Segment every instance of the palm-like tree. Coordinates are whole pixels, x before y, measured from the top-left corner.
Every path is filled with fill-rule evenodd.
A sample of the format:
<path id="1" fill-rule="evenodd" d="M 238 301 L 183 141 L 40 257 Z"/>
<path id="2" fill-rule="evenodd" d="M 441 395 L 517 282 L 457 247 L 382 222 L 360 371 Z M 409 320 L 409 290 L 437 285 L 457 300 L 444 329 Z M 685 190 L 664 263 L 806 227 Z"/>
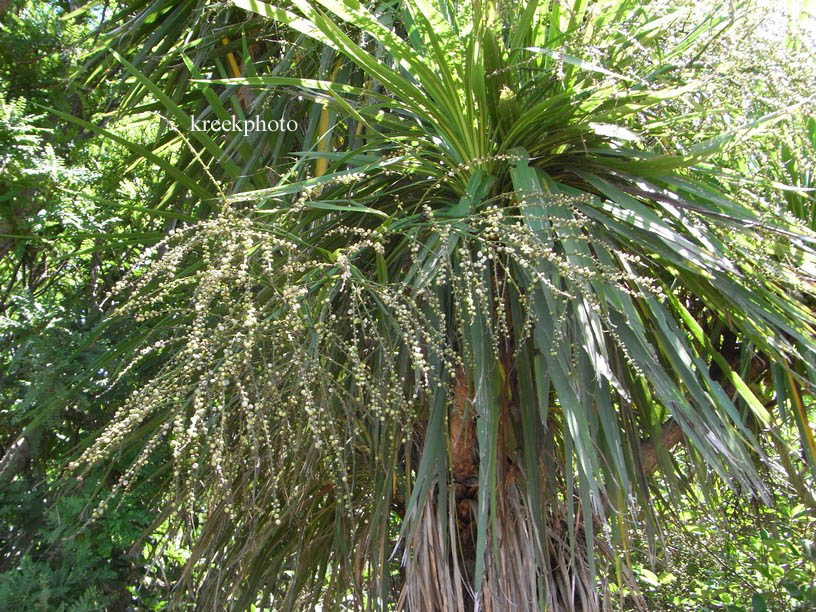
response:
<path id="1" fill-rule="evenodd" d="M 279 59 L 270 74 L 257 73 L 249 44 L 242 44 L 243 69 L 227 55 L 222 74 L 206 75 L 212 52 L 222 56 L 221 31 L 206 32 L 211 45 L 190 60 L 178 44 L 185 66 L 116 60 L 135 78 L 133 98 L 152 97 L 174 123 L 159 147 L 179 146 L 175 163 L 133 146 L 135 155 L 165 165 L 169 176 L 155 208 L 167 208 L 186 192 L 201 220 L 174 231 L 123 286 L 118 325 L 132 325 L 122 368 L 155 358 L 161 365 L 82 455 L 92 463 L 125 446 L 139 451 L 119 486 L 128 487 L 143 477 L 165 479 L 167 512 L 194 543 L 185 577 L 199 607 L 240 609 L 262 599 L 275 609 L 403 606 L 411 610 L 597 609 L 610 604 L 608 583 L 631 584 L 627 544 L 633 532 L 660 534 L 649 487 L 657 470 L 672 482 L 680 469 L 669 453 L 683 441 L 690 477 L 711 470 L 724 480 L 767 498 L 757 467 L 764 459 L 760 436 L 774 436 L 785 414 L 798 424 L 808 461 L 816 451 L 801 397 L 816 384 L 813 299 L 814 237 L 787 221 L 729 194 L 724 178 L 704 162 L 734 135 L 709 138 L 681 155 L 667 153 L 673 100 L 694 89 L 672 62 L 719 23 L 713 18 L 659 54 L 649 47 L 668 21 L 652 20 L 633 2 L 514 5 L 413 0 L 373 11 L 353 0 L 295 0 L 287 9 L 249 0 L 234 0 L 238 8 L 276 22 Z M 292 112 L 304 127 L 298 134 L 227 138 L 183 131 L 191 117 L 226 116 L 231 93 L 234 112 Z M 159 7 L 167 28 L 143 20 L 131 40 L 165 41 L 174 22 Z M 174 460 L 166 471 L 150 458 L 168 444 Z M 206 102 L 186 90 L 192 75 Z M 269 91 L 300 93 L 297 102 Z M 284 156 L 299 148 L 295 163 Z"/>

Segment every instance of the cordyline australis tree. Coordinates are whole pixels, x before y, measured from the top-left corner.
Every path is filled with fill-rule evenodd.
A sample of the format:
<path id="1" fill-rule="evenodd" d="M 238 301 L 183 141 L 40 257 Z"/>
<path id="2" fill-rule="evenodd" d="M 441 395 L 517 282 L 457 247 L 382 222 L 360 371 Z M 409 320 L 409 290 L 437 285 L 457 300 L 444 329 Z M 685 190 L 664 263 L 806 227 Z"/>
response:
<path id="1" fill-rule="evenodd" d="M 720 23 L 712 18 L 667 49 L 646 50 L 670 19 L 649 19 L 631 2 L 502 5 L 411 0 L 376 13 L 353 0 L 296 0 L 287 8 L 236 0 L 237 7 L 273 20 L 297 47 L 319 55 L 312 78 L 276 73 L 202 83 L 211 113 L 224 114 L 224 105 L 211 87 L 240 85 L 245 99 L 274 87 L 296 88 L 325 105 L 303 144 L 304 160 L 318 159 L 316 175 L 299 181 L 295 172 L 262 189 L 234 188 L 249 173 L 229 166 L 231 143 L 187 134 L 191 163 L 224 168 L 216 195 L 175 168 L 173 177 L 220 213 L 173 231 L 121 285 L 115 323 L 129 332 L 124 370 L 157 359 L 156 375 L 144 383 L 71 467 L 77 470 L 127 448 L 137 449 L 116 490 L 152 477 L 166 483 L 165 515 L 188 535 L 192 548 L 180 594 L 204 609 L 242 609 L 259 602 L 276 610 L 326 608 L 437 610 L 592 610 L 612 606 L 609 584 L 631 585 L 629 539 L 634 533 L 658 540 L 661 525 L 652 508 L 650 482 L 658 469 L 673 483 L 680 470 L 668 453 L 683 441 L 692 479 L 710 472 L 769 501 L 757 468 L 764 460 L 760 436 L 775 436 L 783 418 L 799 425 L 803 455 L 812 463 L 816 450 L 802 399 L 816 381 L 813 301 L 814 237 L 756 201 L 729 198 L 705 158 L 722 151 L 736 134 L 706 140 L 682 156 L 663 154 L 662 139 L 671 138 L 672 101 L 695 90 L 672 63 Z M 150 78 L 122 58 L 121 62 L 177 122 L 190 116 Z M 166 471 L 150 459 L 165 444 L 173 451 Z M 200 64 L 185 60 L 192 75 L 201 79 Z M 581 48 L 601 59 L 578 59 Z M 779 119 L 763 116 L 751 128 Z"/>

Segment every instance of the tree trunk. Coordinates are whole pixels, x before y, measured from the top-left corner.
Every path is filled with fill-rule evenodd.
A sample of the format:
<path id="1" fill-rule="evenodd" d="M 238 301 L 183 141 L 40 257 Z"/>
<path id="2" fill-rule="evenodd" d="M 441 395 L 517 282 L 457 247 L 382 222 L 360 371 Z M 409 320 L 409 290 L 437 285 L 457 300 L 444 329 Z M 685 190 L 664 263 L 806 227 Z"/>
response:
<path id="1" fill-rule="evenodd" d="M 668 452 L 683 439 L 683 434 L 681 426 L 675 420 L 670 418 L 662 425 L 657 446 L 652 439 L 646 439 L 641 441 L 640 450 L 640 460 L 645 474 L 648 476 L 654 473 L 659 464 L 658 456 L 659 448 L 661 448 Z"/>
<path id="2" fill-rule="evenodd" d="M 449 420 L 451 482 L 436 484 L 448 487 L 448 507 L 439 507 L 437 495 L 430 494 L 409 542 L 405 578 L 398 609 L 419 612 L 435 610 L 465 612 L 538 611 L 543 603 L 547 609 L 568 612 L 601 610 L 601 599 L 595 590 L 595 576 L 590 575 L 586 547 L 579 543 L 571 553 L 566 516 L 566 509 L 559 499 L 551 499 L 545 511 L 543 534 L 536 526 L 529 509 L 529 501 L 517 482 L 525 476 L 513 462 L 510 454 L 515 450 L 506 444 L 509 426 L 507 415 L 515 408 L 509 399 L 505 402 L 497 441 L 499 456 L 497 487 L 493 511 L 495 518 L 488 530 L 482 587 L 478 597 L 474 595 L 476 556 L 477 512 L 479 500 L 476 423 L 471 403 L 471 394 L 464 370 L 460 370 L 454 383 L 454 394 Z M 583 542 L 579 519 L 576 539 Z M 506 398 L 519 397 L 514 393 L 507 393 Z M 543 470 L 539 474 L 526 476 L 542 478 Z"/>
<path id="3" fill-rule="evenodd" d="M 10 446 L 0 461 L 0 487 L 9 482 L 19 473 L 25 468 L 30 458 L 32 445 L 28 437 L 23 435 Z"/>

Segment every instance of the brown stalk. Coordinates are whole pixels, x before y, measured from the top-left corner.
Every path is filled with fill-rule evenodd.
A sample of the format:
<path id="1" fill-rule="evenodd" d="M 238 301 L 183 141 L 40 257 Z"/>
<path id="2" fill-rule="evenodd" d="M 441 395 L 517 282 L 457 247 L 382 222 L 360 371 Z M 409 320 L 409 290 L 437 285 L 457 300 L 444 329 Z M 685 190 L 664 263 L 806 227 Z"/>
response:
<path id="1" fill-rule="evenodd" d="M 668 452 L 683 439 L 683 434 L 681 426 L 674 419 L 670 419 L 662 425 L 657 444 L 653 439 L 646 439 L 641 441 L 640 448 L 640 460 L 645 474 L 648 476 L 654 473 L 658 466 L 658 448 L 662 448 Z"/>

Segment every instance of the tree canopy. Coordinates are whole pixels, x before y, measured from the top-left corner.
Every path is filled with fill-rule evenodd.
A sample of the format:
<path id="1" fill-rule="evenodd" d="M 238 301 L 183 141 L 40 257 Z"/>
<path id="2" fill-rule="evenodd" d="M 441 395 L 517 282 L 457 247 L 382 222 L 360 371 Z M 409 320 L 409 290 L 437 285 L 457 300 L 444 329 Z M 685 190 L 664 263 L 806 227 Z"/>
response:
<path id="1" fill-rule="evenodd" d="M 0 512 L 10 525 L 0 564 L 0 602 L 80 609 L 456 610 L 773 609 L 816 602 L 811 513 L 815 510 L 816 256 L 813 17 L 762 4 L 670 1 L 499 2 L 294 0 L 275 5 L 249 0 L 220 4 L 134 0 L 79 6 L 29 0 L 0 9 L 0 165 L 0 303 L 3 335 Z M 694 546 L 732 550 L 710 527 L 720 515 L 734 534 L 734 559 L 757 574 L 734 569 L 709 549 L 710 563 L 741 587 L 683 592 L 672 585 L 681 570 L 695 579 Z M 780 576 L 751 556 L 757 548 L 773 552 Z M 750 529 L 772 526 L 754 541 Z"/>

